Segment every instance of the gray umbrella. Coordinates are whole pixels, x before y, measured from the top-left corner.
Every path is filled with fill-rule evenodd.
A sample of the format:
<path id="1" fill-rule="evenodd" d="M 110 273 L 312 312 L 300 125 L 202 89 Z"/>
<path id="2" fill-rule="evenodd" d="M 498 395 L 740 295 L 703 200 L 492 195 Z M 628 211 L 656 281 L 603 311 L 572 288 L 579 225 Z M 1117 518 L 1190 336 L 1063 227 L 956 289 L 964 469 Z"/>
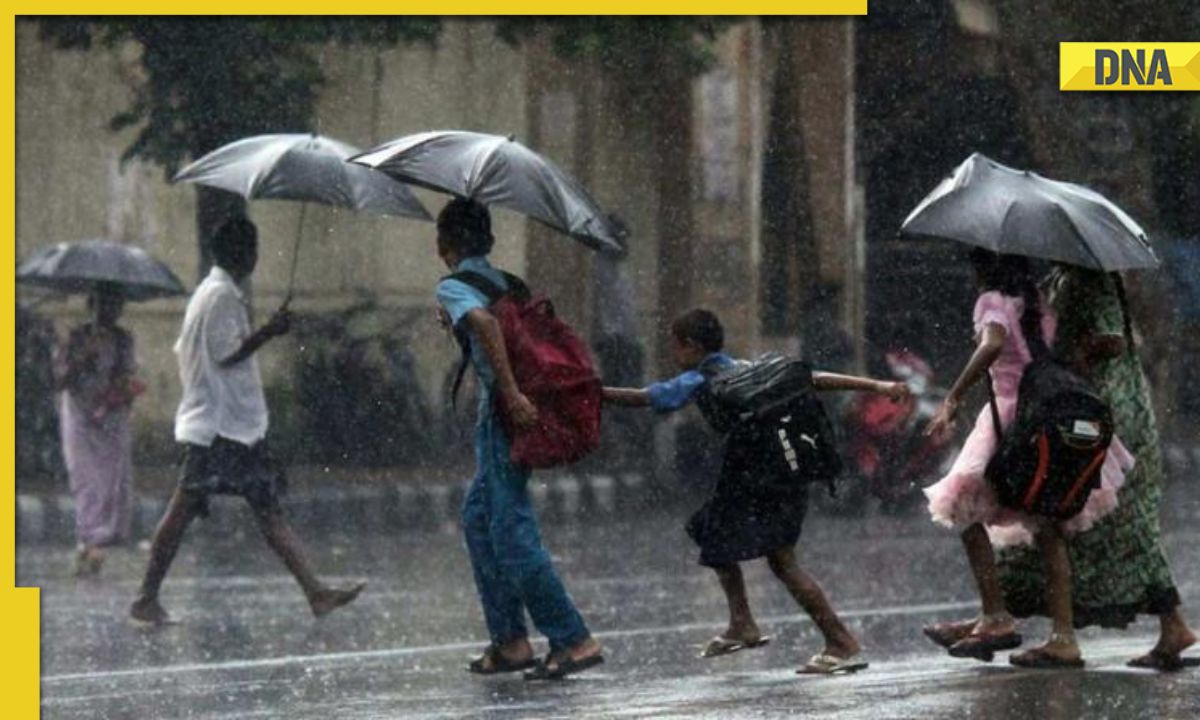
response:
<path id="1" fill-rule="evenodd" d="M 39 286 L 70 293 L 88 293 L 100 285 L 116 286 L 129 300 L 141 300 L 185 294 L 185 288 L 169 267 L 154 258 L 143 249 L 130 245 L 101 240 L 90 240 L 76 243 L 62 243 L 40 249 L 17 268 L 17 281 L 25 284 Z"/>
<path id="2" fill-rule="evenodd" d="M 1160 264 L 1142 228 L 1116 205 L 1090 189 L 1072 183 L 1050 180 L 1031 172 L 1012 169 L 975 152 L 913 209 L 900 229 L 903 235 L 946 238 L 998 252 L 1051 260 L 1103 271 L 1115 271 L 1156 267 Z"/>
<path id="3" fill-rule="evenodd" d="M 359 148 L 330 138 L 313 134 L 269 134 L 249 137 L 225 145 L 203 156 L 180 171 L 174 181 L 196 183 L 240 194 L 247 199 L 275 199 L 317 203 L 379 214 L 406 217 L 427 221 L 433 219 L 407 186 L 389 177 L 344 161 L 359 152 Z M 304 206 L 302 204 L 288 294 L 293 283 L 303 225 Z"/>
<path id="4" fill-rule="evenodd" d="M 577 181 L 551 162 L 510 137 L 463 131 L 433 131 L 401 137 L 354 157 L 349 161 L 381 171 L 402 181 L 519 212 L 574 237 L 593 249 L 619 254 L 624 252 L 623 240 L 628 231 L 617 218 L 604 212 Z"/>

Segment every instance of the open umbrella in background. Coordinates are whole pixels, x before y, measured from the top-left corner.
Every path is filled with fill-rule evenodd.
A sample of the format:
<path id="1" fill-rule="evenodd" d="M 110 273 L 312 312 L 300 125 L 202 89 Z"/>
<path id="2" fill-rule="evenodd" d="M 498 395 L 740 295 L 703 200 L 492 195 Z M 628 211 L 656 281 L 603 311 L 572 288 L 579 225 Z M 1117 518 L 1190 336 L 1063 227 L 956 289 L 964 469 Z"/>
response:
<path id="1" fill-rule="evenodd" d="M 46 288 L 65 293 L 89 293 L 101 286 L 116 288 L 129 300 L 138 301 L 186 294 L 185 288 L 169 267 L 142 249 L 135 246 L 103 240 L 88 240 L 75 243 L 62 243 L 40 249 L 19 265 L 17 272 L 18 283 Z"/>
<path id="2" fill-rule="evenodd" d="M 1098 193 L 1077 184 L 1047 179 L 1031 172 L 1013 169 L 975 152 L 918 204 L 901 226 L 901 235 L 950 239 L 1001 253 L 1027 256 L 1109 272 L 1157 267 L 1160 261 L 1148 242 L 1145 231 L 1117 206 Z"/>
<path id="3" fill-rule="evenodd" d="M 502 207 L 523 214 L 569 235 L 595 250 L 620 255 L 625 252 L 624 239 L 629 233 L 618 218 L 603 211 L 578 181 L 545 158 L 510 137 L 466 131 L 433 131 L 401 137 L 351 158 L 350 162 L 372 168 L 404 182 L 474 200 L 484 205 Z"/>
<path id="4" fill-rule="evenodd" d="M 181 170 L 173 181 L 200 184 L 236 193 L 247 199 L 276 199 L 302 202 L 285 303 L 292 297 L 307 202 L 313 202 L 365 212 L 431 221 L 430 215 L 407 186 L 391 178 L 344 161 L 359 152 L 358 148 L 340 141 L 314 134 L 269 134 L 249 137 L 223 146 L 205 155 Z"/>

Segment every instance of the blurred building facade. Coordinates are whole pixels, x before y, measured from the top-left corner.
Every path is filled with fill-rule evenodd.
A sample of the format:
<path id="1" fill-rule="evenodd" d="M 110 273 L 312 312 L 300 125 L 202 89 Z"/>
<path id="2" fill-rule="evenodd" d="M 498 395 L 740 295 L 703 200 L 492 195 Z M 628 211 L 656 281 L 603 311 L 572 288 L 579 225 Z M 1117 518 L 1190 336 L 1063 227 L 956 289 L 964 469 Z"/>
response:
<path id="1" fill-rule="evenodd" d="M 606 364 L 626 368 L 623 379 L 633 382 L 666 372 L 662 328 L 672 315 L 696 304 L 714 308 L 729 326 L 731 347 L 746 354 L 781 344 L 795 350 L 803 309 L 817 287 L 835 288 L 827 315 L 836 323 L 855 327 L 857 288 L 853 244 L 855 224 L 853 25 L 845 19 L 805 23 L 739 23 L 721 35 L 711 69 L 697 77 L 682 69 L 661 68 L 648 82 L 644 67 L 633 63 L 622 72 L 595 62 L 562 60 L 537 37 L 517 50 L 501 42 L 487 21 L 449 20 L 436 47 L 370 51 L 330 47 L 321 54 L 327 76 L 318 111 L 320 132 L 366 147 L 406 133 L 444 127 L 513 134 L 568 168 L 632 229 L 629 257 L 616 262 L 599 257 L 561 236 L 501 210 L 495 213 L 498 241 L 494 259 L 549 293 L 564 316 L 610 352 Z M 45 244 L 102 236 L 141 245 L 168 263 L 191 285 L 197 280 L 194 190 L 169 184 L 160 168 L 119 160 L 132 135 L 108 131 L 107 120 L 123 108 L 137 73 L 137 47 L 64 52 L 42 43 L 32 22 L 20 22 L 17 46 L 17 255 L 22 256 Z M 379 308 L 412 318 L 407 331 L 423 388 L 435 396 L 457 350 L 432 322 L 432 288 L 445 271 L 436 261 L 431 225 L 308 206 L 302 227 L 297 204 L 250 202 L 248 213 L 260 227 L 260 265 L 253 282 L 254 307 L 265 313 L 283 298 L 295 234 L 303 234 L 296 310 L 303 314 L 333 313 L 368 300 Z M 172 348 L 185 300 L 129 305 L 124 322 L 137 336 L 140 361 L 151 390 L 136 409 L 140 432 L 163 436 L 179 396 Z M 267 386 L 288 384 L 303 342 L 293 339 L 263 352 Z M 82 303 L 50 300 L 37 308 L 64 329 L 82 318 Z M 764 180 L 783 187 L 764 199 Z M 802 227 L 786 215 L 803 206 Z M 435 211 L 442 199 L 422 193 Z"/>

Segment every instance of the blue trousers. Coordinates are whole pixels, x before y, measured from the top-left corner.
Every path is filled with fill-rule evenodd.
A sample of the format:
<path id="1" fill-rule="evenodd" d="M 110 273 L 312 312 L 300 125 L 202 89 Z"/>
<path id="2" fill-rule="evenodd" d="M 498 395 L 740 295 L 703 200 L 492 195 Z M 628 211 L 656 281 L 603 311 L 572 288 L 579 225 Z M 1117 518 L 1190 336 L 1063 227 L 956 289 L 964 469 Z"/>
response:
<path id="1" fill-rule="evenodd" d="M 588 629 L 561 582 L 542 543 L 540 532 L 527 488 L 530 473 L 513 465 L 509 458 L 509 443 L 497 417 L 488 412 L 476 426 L 475 443 L 477 471 L 464 500 L 462 515 L 466 543 L 492 643 L 501 644 L 529 635 L 524 622 L 527 609 L 535 627 L 548 638 L 551 650 L 565 649 L 589 637 Z"/>

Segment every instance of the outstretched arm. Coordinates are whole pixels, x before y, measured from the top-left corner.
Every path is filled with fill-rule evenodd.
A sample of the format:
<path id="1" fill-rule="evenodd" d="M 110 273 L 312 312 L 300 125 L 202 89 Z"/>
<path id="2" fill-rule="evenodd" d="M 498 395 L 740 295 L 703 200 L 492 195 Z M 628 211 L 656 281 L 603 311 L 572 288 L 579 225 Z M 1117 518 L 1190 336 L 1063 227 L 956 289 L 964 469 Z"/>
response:
<path id="1" fill-rule="evenodd" d="M 495 374 L 498 393 L 511 419 L 519 429 L 529 429 L 537 424 L 537 410 L 530 400 L 521 393 L 509 362 L 502 332 L 499 322 L 491 313 L 482 308 L 473 308 L 464 315 L 462 321 L 465 322 L 487 357 Z"/>
<path id="2" fill-rule="evenodd" d="M 982 378 L 984 374 L 1000 354 L 1007 336 L 1007 329 L 999 323 L 989 323 L 983 327 L 979 343 L 971 357 L 944 400 L 936 415 L 930 422 L 926 431 L 926 435 L 937 435 L 946 432 L 953 426 L 958 406 L 964 393 Z"/>
<path id="3" fill-rule="evenodd" d="M 605 387 L 602 390 L 602 398 L 605 403 L 619 406 L 632 407 L 648 407 L 650 403 L 650 395 L 646 389 Z"/>
<path id="4" fill-rule="evenodd" d="M 819 391 L 830 391 L 843 390 L 869 392 L 886 395 L 894 400 L 901 400 L 909 394 L 909 389 L 907 385 L 900 382 L 884 381 L 868 378 L 824 372 L 813 372 L 813 387 Z"/>

